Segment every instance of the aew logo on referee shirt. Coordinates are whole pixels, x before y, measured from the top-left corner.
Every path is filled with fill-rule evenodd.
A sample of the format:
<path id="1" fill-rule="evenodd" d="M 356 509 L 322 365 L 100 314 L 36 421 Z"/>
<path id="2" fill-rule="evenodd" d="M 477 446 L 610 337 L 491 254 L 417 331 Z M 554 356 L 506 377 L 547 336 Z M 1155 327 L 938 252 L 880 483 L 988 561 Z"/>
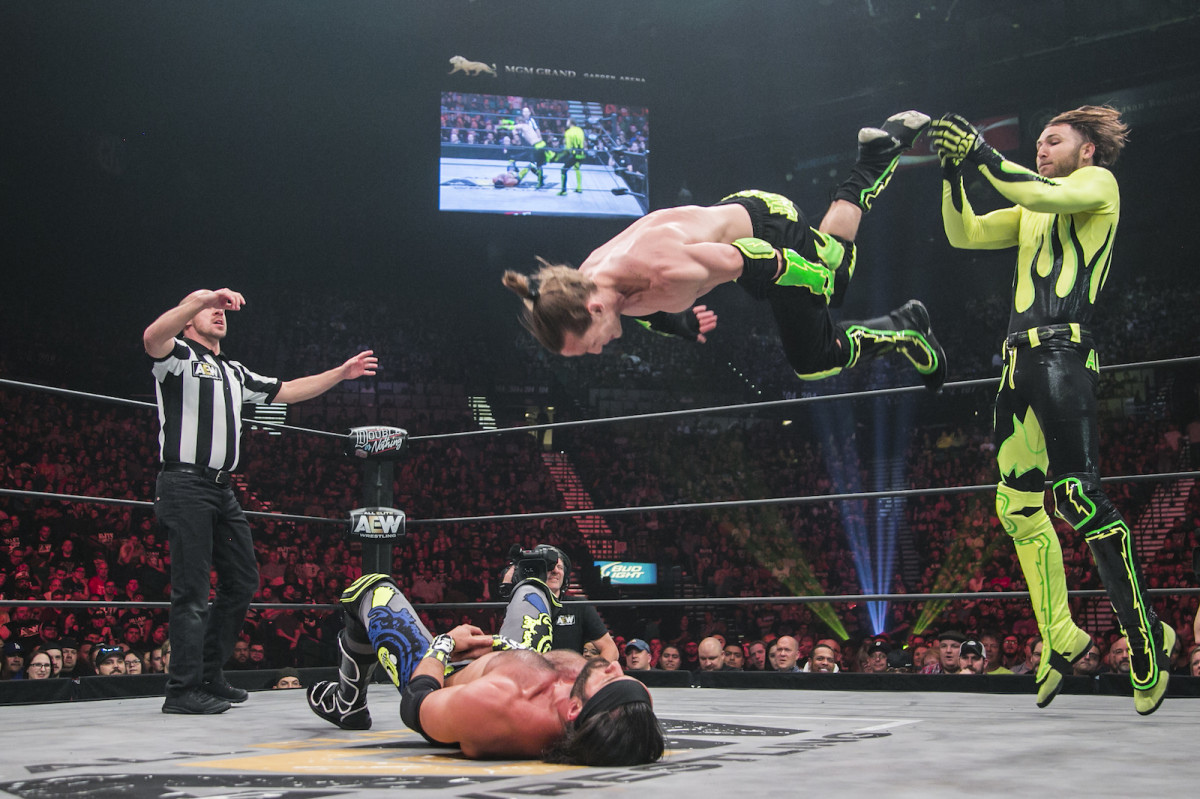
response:
<path id="1" fill-rule="evenodd" d="M 222 371 L 212 364 L 205 361 L 194 361 L 192 367 L 193 377 L 216 380 L 223 380 Z"/>

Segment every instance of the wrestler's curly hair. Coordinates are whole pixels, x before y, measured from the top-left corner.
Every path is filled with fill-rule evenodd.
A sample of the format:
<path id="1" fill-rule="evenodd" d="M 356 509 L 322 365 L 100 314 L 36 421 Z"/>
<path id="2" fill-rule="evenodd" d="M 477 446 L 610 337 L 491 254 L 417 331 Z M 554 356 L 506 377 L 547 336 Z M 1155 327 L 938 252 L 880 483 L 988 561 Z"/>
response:
<path id="1" fill-rule="evenodd" d="M 1123 148 L 1127 144 L 1129 127 L 1121 120 L 1119 111 L 1109 106 L 1098 106 L 1086 105 L 1076 109 L 1058 114 L 1048 122 L 1047 126 L 1063 124 L 1069 125 L 1095 146 L 1094 164 L 1107 168 L 1115 164 Z"/>
<path id="2" fill-rule="evenodd" d="M 546 762 L 590 766 L 628 766 L 655 762 L 662 758 L 665 750 L 665 738 L 663 729 L 649 702 L 632 702 L 593 716 L 580 725 L 568 724 L 564 735 L 541 756 Z"/>
<path id="3" fill-rule="evenodd" d="M 538 256 L 539 271 L 532 277 L 510 270 L 505 271 L 502 281 L 504 285 L 523 299 L 523 306 L 520 316 L 521 322 L 545 348 L 555 353 L 561 352 L 567 332 L 581 337 L 591 325 L 592 319 L 585 301 L 595 288 L 595 284 L 570 266 L 552 264 Z"/>

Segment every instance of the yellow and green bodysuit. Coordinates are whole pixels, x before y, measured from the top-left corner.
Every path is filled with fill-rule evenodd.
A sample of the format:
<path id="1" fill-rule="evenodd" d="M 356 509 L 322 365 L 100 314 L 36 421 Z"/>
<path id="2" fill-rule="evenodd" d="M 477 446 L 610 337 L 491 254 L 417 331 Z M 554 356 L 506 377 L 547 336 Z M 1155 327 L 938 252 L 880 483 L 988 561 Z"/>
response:
<path id="1" fill-rule="evenodd" d="M 1133 687 L 1147 691 L 1159 681 L 1159 660 L 1154 654 L 1157 620 L 1143 590 L 1128 525 L 1100 487 L 1097 412 L 1098 362 L 1088 322 L 1110 269 L 1120 210 L 1119 186 L 1109 169 L 1087 165 L 1064 177 L 1048 179 L 1003 159 L 997 164 L 977 167 L 985 179 L 1015 206 L 976 217 L 963 189 L 961 175 L 951 168 L 943 181 L 942 214 L 948 241 L 955 247 L 974 249 L 1018 248 L 1007 339 L 1003 343 L 1004 365 L 994 418 L 1000 479 L 996 507 L 1001 524 L 1015 542 L 1043 639 L 1044 653 L 1037 679 L 1041 687 L 1052 668 L 1062 673 L 1088 650 L 1089 636 L 1074 624 L 1068 607 L 1061 545 L 1043 504 L 1046 477 L 1052 476 L 1055 513 L 1086 538 L 1118 618 L 1130 639 Z"/>
<path id="2" fill-rule="evenodd" d="M 582 174 L 580 166 L 586 158 L 586 144 L 583 130 L 573 124 L 564 131 L 563 138 L 563 151 L 560 156 L 562 163 L 562 183 L 559 195 L 565 195 L 567 190 L 567 174 L 569 169 L 574 169 L 576 180 L 575 193 L 582 193 Z"/>

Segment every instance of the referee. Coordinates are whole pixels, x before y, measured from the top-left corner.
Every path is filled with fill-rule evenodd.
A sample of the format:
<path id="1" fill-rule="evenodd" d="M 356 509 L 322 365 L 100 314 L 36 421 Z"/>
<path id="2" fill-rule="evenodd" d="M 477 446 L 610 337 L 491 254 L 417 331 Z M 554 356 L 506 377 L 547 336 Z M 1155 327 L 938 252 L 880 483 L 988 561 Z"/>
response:
<path id="1" fill-rule="evenodd" d="M 244 402 L 298 402 L 318 396 L 344 380 L 375 374 L 378 363 L 371 350 L 362 352 L 332 370 L 286 382 L 258 375 L 220 352 L 227 330 L 226 312 L 239 310 L 246 301 L 240 293 L 224 288 L 216 291 L 199 289 L 154 321 L 143 333 L 144 348 L 153 361 L 160 426 L 159 439 L 162 468 L 156 483 L 155 514 L 167 531 L 171 560 L 171 605 L 169 625 L 172 656 L 163 713 L 218 714 L 247 699 L 247 692 L 229 685 L 222 672 L 259 583 L 250 527 L 229 483 L 240 459 L 241 407 Z M 215 598 L 209 610 L 210 570 L 217 571 Z"/>

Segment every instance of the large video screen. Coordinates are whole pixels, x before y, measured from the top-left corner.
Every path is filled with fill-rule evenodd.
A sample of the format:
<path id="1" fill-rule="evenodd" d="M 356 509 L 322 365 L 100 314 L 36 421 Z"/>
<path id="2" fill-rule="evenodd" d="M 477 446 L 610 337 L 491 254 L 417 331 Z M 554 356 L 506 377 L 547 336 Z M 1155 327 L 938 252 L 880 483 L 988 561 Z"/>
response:
<path id="1" fill-rule="evenodd" d="M 441 95 L 441 137 L 439 183 L 439 210 L 448 211 L 524 215 L 549 215 L 591 217 L 640 217 L 648 211 L 649 114 L 646 108 L 619 103 L 588 100 L 563 100 L 516 96 L 446 92 Z"/>

